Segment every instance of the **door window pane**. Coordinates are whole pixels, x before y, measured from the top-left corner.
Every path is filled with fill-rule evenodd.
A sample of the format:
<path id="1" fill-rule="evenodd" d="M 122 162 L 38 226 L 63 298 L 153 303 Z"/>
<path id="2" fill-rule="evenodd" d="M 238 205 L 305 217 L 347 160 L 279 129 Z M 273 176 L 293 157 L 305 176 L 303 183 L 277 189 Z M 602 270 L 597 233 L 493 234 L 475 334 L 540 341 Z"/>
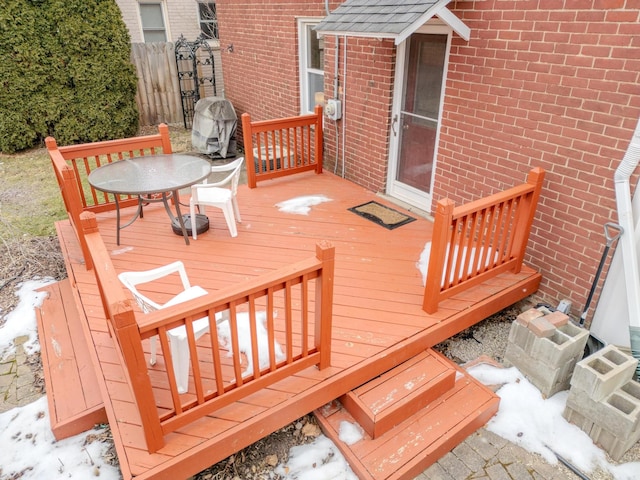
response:
<path id="1" fill-rule="evenodd" d="M 442 90 L 448 36 L 444 35 L 415 34 L 411 37 L 407 54 L 405 82 L 400 123 L 400 149 L 396 180 L 424 192 L 429 193 L 433 170 Z"/>

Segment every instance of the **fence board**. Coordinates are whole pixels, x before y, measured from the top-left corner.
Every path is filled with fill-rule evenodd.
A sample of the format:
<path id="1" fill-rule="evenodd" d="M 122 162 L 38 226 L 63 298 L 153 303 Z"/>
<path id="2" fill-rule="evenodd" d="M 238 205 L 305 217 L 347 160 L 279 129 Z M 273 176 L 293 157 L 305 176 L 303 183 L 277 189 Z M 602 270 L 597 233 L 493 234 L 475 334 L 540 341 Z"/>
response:
<path id="1" fill-rule="evenodd" d="M 175 46 L 173 42 L 164 43 L 132 43 L 131 60 L 137 70 L 138 82 L 136 101 L 138 106 L 140 126 L 157 125 L 161 123 L 176 124 L 183 124 L 183 117 L 181 99 L 175 55 Z M 215 74 L 218 96 L 224 91 L 221 71 L 221 63 L 219 47 L 213 47 L 216 70 Z M 202 91 L 202 97 L 212 94 L 207 91 Z"/>

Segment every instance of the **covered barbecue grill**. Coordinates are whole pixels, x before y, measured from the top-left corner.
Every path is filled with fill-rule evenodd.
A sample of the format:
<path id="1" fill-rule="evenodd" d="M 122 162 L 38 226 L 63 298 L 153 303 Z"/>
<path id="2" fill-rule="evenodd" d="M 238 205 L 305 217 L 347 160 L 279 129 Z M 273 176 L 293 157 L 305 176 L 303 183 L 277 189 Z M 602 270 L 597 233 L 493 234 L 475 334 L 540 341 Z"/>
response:
<path id="1" fill-rule="evenodd" d="M 237 124 L 237 116 L 231 102 L 221 97 L 206 97 L 196 102 L 192 130 L 192 147 L 202 153 L 223 158 L 231 157 L 236 155 L 236 146 L 235 135 Z"/>

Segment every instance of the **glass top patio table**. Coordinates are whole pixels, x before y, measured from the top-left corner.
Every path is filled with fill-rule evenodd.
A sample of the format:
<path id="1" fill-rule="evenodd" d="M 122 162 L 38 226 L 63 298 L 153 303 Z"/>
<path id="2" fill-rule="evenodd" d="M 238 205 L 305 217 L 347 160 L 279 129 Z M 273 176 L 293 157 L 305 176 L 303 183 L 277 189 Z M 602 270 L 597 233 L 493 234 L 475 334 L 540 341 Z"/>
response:
<path id="1" fill-rule="evenodd" d="M 119 232 L 138 218 L 143 216 L 142 207 L 145 202 L 162 201 L 172 222 L 177 218 L 187 245 L 189 242 L 188 235 L 180 209 L 179 198 L 179 190 L 200 182 L 206 178 L 211 171 L 211 165 L 208 160 L 194 156 L 178 154 L 162 154 L 160 155 L 149 155 L 119 160 L 102 166 L 92 171 L 88 178 L 89 183 L 96 189 L 104 192 L 113 194 L 116 206 L 117 224 L 117 244 L 121 243 Z M 132 220 L 120 227 L 119 195 L 138 195 L 138 208 Z M 176 210 L 175 218 L 166 200 L 173 196 Z M 153 198 L 152 195 L 160 195 L 159 199 Z"/>

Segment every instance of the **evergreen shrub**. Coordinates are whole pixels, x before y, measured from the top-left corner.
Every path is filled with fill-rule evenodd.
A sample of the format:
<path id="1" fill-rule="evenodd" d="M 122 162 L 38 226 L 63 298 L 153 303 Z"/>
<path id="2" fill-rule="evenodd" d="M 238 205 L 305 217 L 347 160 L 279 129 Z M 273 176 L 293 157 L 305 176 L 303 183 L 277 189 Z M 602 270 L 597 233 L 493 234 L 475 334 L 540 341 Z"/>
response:
<path id="1" fill-rule="evenodd" d="M 138 127 L 138 112 L 135 100 L 137 81 L 135 66 L 130 62 L 131 47 L 129 35 L 115 0 L 0 0 L 0 152 L 11 153 L 39 145 L 49 135 L 54 136 L 60 145 L 98 141 L 135 135 Z"/>

